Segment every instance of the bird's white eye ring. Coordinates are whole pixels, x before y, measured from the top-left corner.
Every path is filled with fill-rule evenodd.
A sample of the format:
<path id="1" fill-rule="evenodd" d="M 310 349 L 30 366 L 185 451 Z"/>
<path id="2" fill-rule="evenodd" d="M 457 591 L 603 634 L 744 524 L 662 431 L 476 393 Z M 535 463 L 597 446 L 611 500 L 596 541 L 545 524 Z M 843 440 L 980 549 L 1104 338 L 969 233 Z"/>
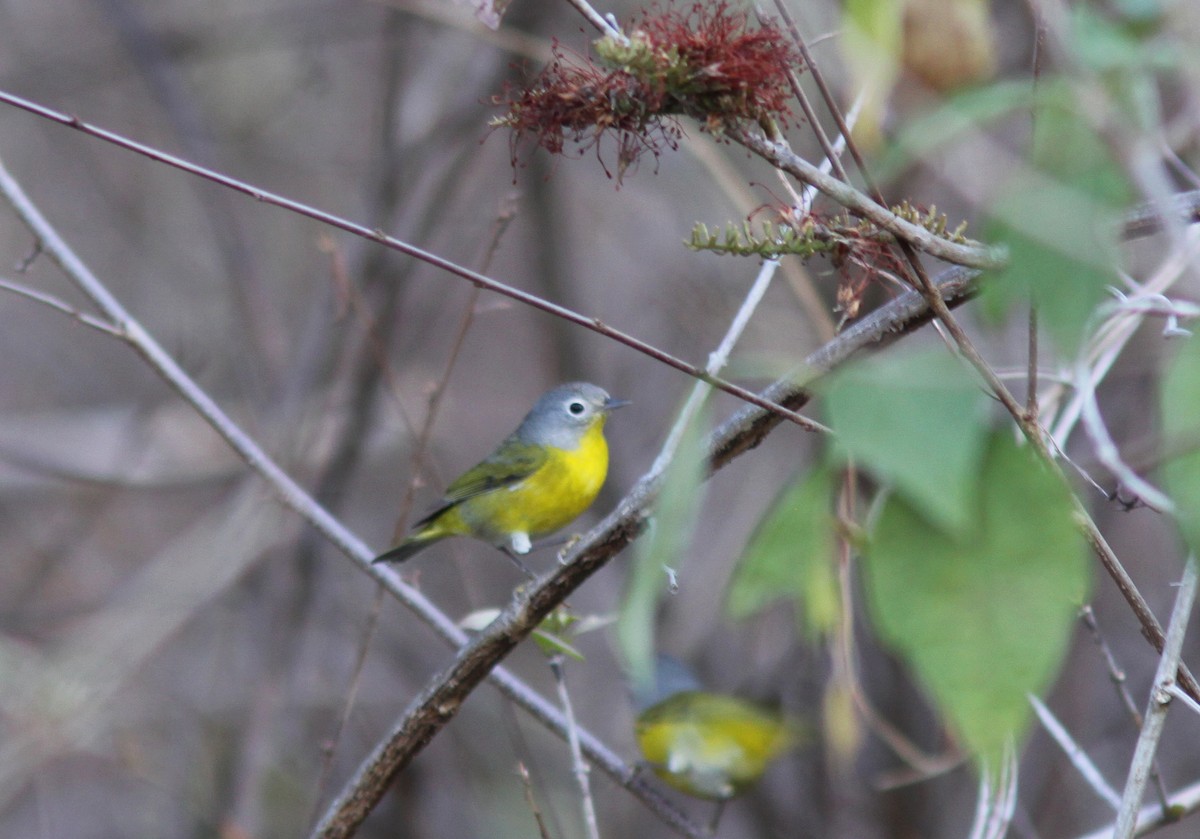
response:
<path id="1" fill-rule="evenodd" d="M 573 401 L 568 404 L 568 409 L 571 414 L 578 416 L 584 413 L 586 407 L 581 401 Z"/>

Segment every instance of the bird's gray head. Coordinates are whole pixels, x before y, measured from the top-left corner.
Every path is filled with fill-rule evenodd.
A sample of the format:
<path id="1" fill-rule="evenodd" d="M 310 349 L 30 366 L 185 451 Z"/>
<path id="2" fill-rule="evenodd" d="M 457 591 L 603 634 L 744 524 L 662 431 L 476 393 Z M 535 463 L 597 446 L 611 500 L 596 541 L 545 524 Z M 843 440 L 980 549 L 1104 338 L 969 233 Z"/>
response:
<path id="1" fill-rule="evenodd" d="M 516 437 L 525 442 L 565 449 L 575 449 L 584 433 L 598 421 L 602 421 L 609 412 L 629 403 L 614 399 L 603 389 L 595 385 L 582 382 L 573 382 L 556 387 L 540 397 L 516 431 Z"/>
<path id="2" fill-rule="evenodd" d="M 701 690 L 701 685 L 693 671 L 685 664 L 673 656 L 660 652 L 655 658 L 654 669 L 647 682 L 630 684 L 631 692 L 635 709 L 640 712 L 669 698 L 680 693 Z"/>

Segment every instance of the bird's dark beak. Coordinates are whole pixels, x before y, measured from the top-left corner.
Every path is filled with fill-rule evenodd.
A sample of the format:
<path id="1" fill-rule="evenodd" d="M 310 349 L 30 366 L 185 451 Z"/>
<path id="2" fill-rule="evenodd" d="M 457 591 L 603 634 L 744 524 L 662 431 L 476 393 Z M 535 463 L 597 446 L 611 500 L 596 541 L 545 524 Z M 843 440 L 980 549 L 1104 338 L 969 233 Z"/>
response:
<path id="1" fill-rule="evenodd" d="M 624 407 L 631 404 L 631 400 L 617 399 L 610 397 L 606 399 L 603 407 L 606 412 L 610 412 L 622 407 Z"/>

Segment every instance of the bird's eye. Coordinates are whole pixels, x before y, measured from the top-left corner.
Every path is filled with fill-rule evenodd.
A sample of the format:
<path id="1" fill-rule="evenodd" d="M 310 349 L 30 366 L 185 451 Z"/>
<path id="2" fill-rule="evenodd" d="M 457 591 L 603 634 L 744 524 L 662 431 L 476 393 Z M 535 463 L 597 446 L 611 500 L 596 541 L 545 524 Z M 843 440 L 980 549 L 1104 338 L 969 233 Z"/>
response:
<path id="1" fill-rule="evenodd" d="M 581 401 L 574 401 L 568 404 L 568 409 L 571 414 L 578 416 L 584 413 L 586 407 Z"/>

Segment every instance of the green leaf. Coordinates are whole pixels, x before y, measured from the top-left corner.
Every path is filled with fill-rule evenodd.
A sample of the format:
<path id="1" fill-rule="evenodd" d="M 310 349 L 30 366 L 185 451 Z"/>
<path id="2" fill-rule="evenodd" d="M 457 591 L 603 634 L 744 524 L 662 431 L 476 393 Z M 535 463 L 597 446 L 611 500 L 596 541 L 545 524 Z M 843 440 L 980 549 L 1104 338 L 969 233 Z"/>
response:
<path id="1" fill-rule="evenodd" d="M 1185 540 L 1193 552 L 1200 554 L 1200 339 L 1193 337 L 1187 341 L 1171 364 L 1164 379 L 1162 398 L 1162 418 L 1166 452 L 1168 456 L 1163 468 L 1165 484 L 1176 506 L 1177 521 Z"/>
<path id="2" fill-rule="evenodd" d="M 983 309 L 994 317 L 1003 316 L 1017 301 L 1035 301 L 1042 313 L 1041 320 L 1061 350 L 1073 355 L 1089 318 L 1106 295 L 1105 287 L 1115 280 L 1120 261 L 1116 237 L 1118 214 L 1131 198 L 1132 191 L 1120 167 L 1116 165 L 1102 140 L 1077 110 L 1072 91 L 1063 84 L 1047 84 L 1037 98 L 1034 148 L 1031 168 L 1014 167 L 1007 191 L 994 199 L 985 240 L 1009 246 L 1009 265 L 984 285 Z"/>
<path id="3" fill-rule="evenodd" d="M 869 609 L 881 638 L 907 660 L 935 703 L 969 751 L 987 766 L 997 766 L 1006 744 L 1024 736 L 1031 714 L 1026 694 L 1041 694 L 1056 676 L 1067 648 L 1078 606 L 1088 591 L 1089 571 L 1084 543 L 1075 525 L 1069 489 L 1025 449 L 1017 447 L 1010 434 L 998 433 L 992 437 L 979 478 L 980 488 L 970 533 L 954 535 L 933 527 L 900 495 L 888 500 L 870 540 L 864 562 Z"/>
<path id="4" fill-rule="evenodd" d="M 950 96 L 939 106 L 897 127 L 897 133 L 880 152 L 879 159 L 873 164 L 872 174 L 880 182 L 888 182 L 896 179 L 910 166 L 917 162 L 928 161 L 933 165 L 940 165 L 946 154 L 945 148 L 955 142 L 976 137 L 981 130 L 1020 109 L 1028 110 L 1032 96 L 1028 80 L 999 82 L 976 88 L 965 89 Z"/>
<path id="5" fill-rule="evenodd" d="M 797 618 L 801 631 L 813 640 L 832 632 L 841 616 L 841 604 L 834 557 L 833 480 L 828 469 L 818 469 L 787 488 L 758 527 L 735 570 L 727 597 L 726 611 L 731 618 L 742 619 L 755 614 L 779 599 L 793 599 L 798 606 Z"/>
<path id="6" fill-rule="evenodd" d="M 703 496 L 706 464 L 705 435 L 707 411 L 700 409 L 685 429 L 673 459 L 667 469 L 649 534 L 638 542 L 617 624 L 617 642 L 633 684 L 647 684 L 653 677 L 655 655 L 654 624 L 659 598 L 667 578 L 666 568 L 679 569 L 689 548 Z"/>
<path id="7" fill-rule="evenodd" d="M 840 43 L 842 54 L 851 78 L 850 88 L 862 92 L 863 99 L 853 131 L 856 138 L 871 150 L 881 145 L 883 124 L 888 98 L 899 77 L 903 38 L 904 0 L 847 0 L 843 8 Z"/>
<path id="8" fill-rule="evenodd" d="M 550 658 L 556 654 L 562 654 L 579 662 L 584 662 L 585 658 L 581 652 L 560 635 L 549 633 L 539 628 L 534 630 L 531 634 L 531 638 L 543 654 Z"/>
<path id="9" fill-rule="evenodd" d="M 830 423 L 837 433 L 840 446 L 862 467 L 895 486 L 896 490 L 939 526 L 960 531 L 969 524 L 973 508 L 977 472 L 987 434 L 985 419 L 988 401 L 968 370 L 944 352 L 898 353 L 850 367 L 832 377 L 824 387 Z"/>
<path id="10" fill-rule="evenodd" d="M 1144 70 L 1172 70 L 1178 65 L 1181 57 L 1178 46 L 1167 39 L 1160 39 L 1150 44 L 1144 39 L 1161 23 L 1164 11 L 1159 0 L 1126 0 L 1122 5 L 1121 16 L 1115 19 L 1097 9 L 1081 4 L 1071 9 L 1069 33 L 1069 43 L 1078 59 L 1090 70 L 1102 73 L 1133 72 Z"/>

